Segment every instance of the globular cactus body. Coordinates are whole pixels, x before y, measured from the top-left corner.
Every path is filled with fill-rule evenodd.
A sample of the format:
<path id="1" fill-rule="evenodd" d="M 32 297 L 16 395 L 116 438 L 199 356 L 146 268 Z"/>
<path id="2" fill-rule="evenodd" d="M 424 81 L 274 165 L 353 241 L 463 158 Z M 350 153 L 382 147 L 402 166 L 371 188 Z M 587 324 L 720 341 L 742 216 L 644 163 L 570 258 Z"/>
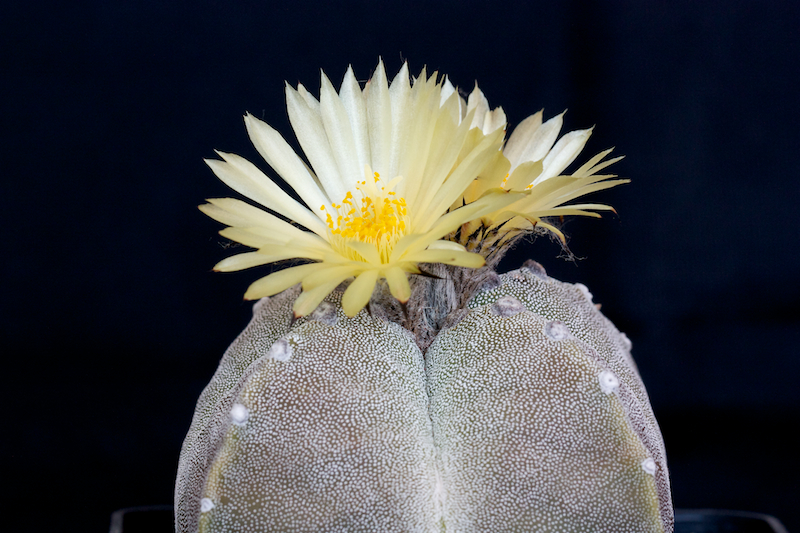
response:
<path id="1" fill-rule="evenodd" d="M 661 435 L 629 352 L 630 343 L 597 309 L 585 287 L 554 281 L 533 263 L 500 277 L 500 283 L 476 292 L 465 307 L 454 310 L 423 355 L 418 338 L 403 326 L 365 311 L 349 319 L 340 309 L 341 292 L 332 292 L 313 314 L 292 324 L 290 308 L 298 292 L 292 289 L 256 305 L 252 322 L 226 353 L 216 375 L 202 395 L 181 455 L 176 494 L 177 531 L 371 531 L 468 532 L 472 531 L 623 532 L 671 532 L 672 514 L 666 465 Z"/>

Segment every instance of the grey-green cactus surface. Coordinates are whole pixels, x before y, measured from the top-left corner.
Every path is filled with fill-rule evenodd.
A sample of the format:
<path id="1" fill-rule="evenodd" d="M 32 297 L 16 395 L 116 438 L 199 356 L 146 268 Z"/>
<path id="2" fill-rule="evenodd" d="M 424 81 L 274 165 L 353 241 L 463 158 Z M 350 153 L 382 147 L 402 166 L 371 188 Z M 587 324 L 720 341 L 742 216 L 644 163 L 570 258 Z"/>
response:
<path id="1" fill-rule="evenodd" d="M 256 304 L 252 321 L 226 352 L 213 379 L 202 394 L 181 454 L 176 489 L 176 529 L 180 532 L 386 531 L 409 532 L 672 532 L 673 522 L 669 483 L 662 439 L 644 388 L 630 354 L 630 342 L 597 310 L 586 287 L 550 279 L 538 265 L 532 263 L 480 285 L 463 306 L 457 302 L 444 311 L 436 334 L 421 333 L 397 317 L 396 308 L 381 312 L 379 303 L 349 319 L 340 308 L 341 291 L 332 293 L 313 314 L 292 323 L 292 304 L 300 290 L 292 289 Z"/>

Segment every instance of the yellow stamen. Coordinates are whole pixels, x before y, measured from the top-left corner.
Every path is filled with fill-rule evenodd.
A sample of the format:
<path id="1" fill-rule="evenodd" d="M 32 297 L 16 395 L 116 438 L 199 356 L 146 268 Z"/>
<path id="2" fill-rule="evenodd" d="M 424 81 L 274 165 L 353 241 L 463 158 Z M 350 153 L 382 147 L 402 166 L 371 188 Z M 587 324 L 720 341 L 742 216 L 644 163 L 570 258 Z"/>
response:
<path id="1" fill-rule="evenodd" d="M 340 205 L 332 204 L 338 211 L 335 222 L 332 216 L 328 215 L 326 223 L 332 234 L 348 240 L 354 240 L 374 244 L 378 249 L 382 258 L 387 261 L 393 245 L 404 235 L 406 228 L 407 205 L 405 199 L 397 196 L 395 192 L 379 192 L 377 188 L 373 189 L 364 189 L 357 187 L 360 198 L 356 198 L 351 191 L 347 192 Z M 378 173 L 373 173 L 377 183 L 380 177 Z M 342 206 L 347 206 L 347 210 L 341 210 Z M 366 181 L 359 183 L 366 186 Z"/>

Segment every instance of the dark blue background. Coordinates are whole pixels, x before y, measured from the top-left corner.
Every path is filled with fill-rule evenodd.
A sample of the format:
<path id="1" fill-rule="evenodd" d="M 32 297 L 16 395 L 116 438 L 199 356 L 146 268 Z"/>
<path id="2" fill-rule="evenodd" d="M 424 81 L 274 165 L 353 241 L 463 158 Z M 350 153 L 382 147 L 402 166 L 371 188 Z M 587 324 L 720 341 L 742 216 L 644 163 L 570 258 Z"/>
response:
<path id="1" fill-rule="evenodd" d="M 477 79 L 492 105 L 502 105 L 512 125 L 543 107 L 548 117 L 568 108 L 566 129 L 597 126 L 583 158 L 611 146 L 628 157 L 612 168 L 634 183 L 595 196 L 616 207 L 620 215 L 566 224 L 577 264 L 563 261 L 558 245 L 543 238 L 516 251 L 504 266 L 511 269 L 530 256 L 557 278 L 586 283 L 607 315 L 628 334 L 666 438 L 676 506 L 730 508 L 772 513 L 799 532 L 800 470 L 795 432 L 800 422 L 800 305 L 798 204 L 800 4 L 787 1 L 331 2 L 113 1 L 73 3 L 10 2 L 0 17 L 0 84 L 3 257 L 0 341 L 4 355 L 3 530 L 104 532 L 114 508 L 170 502 L 178 452 L 197 398 L 227 345 L 247 323 L 251 307 L 240 298 L 257 273 L 213 274 L 209 268 L 228 254 L 218 226 L 195 209 L 206 198 L 231 194 L 201 162 L 216 148 L 259 160 L 246 135 L 241 117 L 248 110 L 291 137 L 283 101 L 283 80 L 317 90 L 320 67 L 338 84 L 348 64 L 365 80 L 382 55 L 391 77 L 406 58 L 415 74 L 426 64 L 468 90 Z"/>

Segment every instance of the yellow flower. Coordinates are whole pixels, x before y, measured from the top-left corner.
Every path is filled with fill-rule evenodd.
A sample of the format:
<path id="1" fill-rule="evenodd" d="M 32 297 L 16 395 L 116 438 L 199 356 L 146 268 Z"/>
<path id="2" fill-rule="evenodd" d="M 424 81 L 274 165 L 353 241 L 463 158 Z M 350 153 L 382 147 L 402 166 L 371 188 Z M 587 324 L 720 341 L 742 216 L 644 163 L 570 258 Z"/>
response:
<path id="1" fill-rule="evenodd" d="M 296 201 L 254 165 L 237 155 L 217 152 L 221 159 L 206 162 L 223 183 L 266 208 L 269 212 L 233 198 L 211 199 L 200 210 L 228 226 L 220 232 L 225 237 L 256 249 L 221 261 L 214 270 L 232 271 L 290 259 L 313 261 L 275 272 L 251 284 L 244 298 L 254 299 L 275 294 L 300 282 L 304 291 L 293 306 L 297 317 L 313 312 L 324 297 L 349 277 L 356 277 L 343 295 L 342 306 L 350 317 L 367 305 L 377 281 L 385 279 L 393 296 L 403 303 L 411 296 L 407 273 L 420 273 L 417 264 L 435 262 L 474 268 L 485 264 L 482 256 L 467 252 L 461 244 L 441 239 L 470 221 L 501 211 L 527 194 L 503 189 L 500 182 L 486 187 L 463 205 L 461 201 L 468 186 L 502 155 L 503 127 L 485 133 L 479 128 L 488 127 L 486 112 L 476 108 L 467 110 L 450 83 L 422 73 L 411 84 L 405 64 L 389 86 L 382 62 L 363 90 L 349 68 L 337 93 L 323 72 L 319 101 L 302 86 L 285 88 L 289 118 L 308 165 L 292 149 L 277 131 L 248 114 L 244 117 L 247 131 L 258 151 L 275 172 L 295 191 L 303 203 Z"/>
<path id="2" fill-rule="evenodd" d="M 481 236 L 475 240 L 484 252 L 493 248 L 487 243 L 502 242 L 537 225 L 550 231 L 564 241 L 564 235 L 555 227 L 541 220 L 544 217 L 576 215 L 599 217 L 594 211 L 613 210 L 609 205 L 591 203 L 566 204 L 576 198 L 631 181 L 626 179 L 615 179 L 615 174 L 599 175 L 600 171 L 623 157 L 603 160 L 612 150 L 607 150 L 595 156 L 568 176 L 561 173 L 577 158 L 591 134 L 592 129 L 573 131 L 557 139 L 563 123 L 563 113 L 543 123 L 541 111 L 520 122 L 502 149 L 503 157 L 498 156 L 468 188 L 457 204 L 472 202 L 493 187 L 501 187 L 506 190 L 531 192 L 509 206 L 471 222 L 459 233 L 458 240 L 467 245 L 467 239 L 478 231 Z M 476 109 L 471 123 L 479 128 L 473 130 L 472 143 L 479 143 L 499 127 L 499 116 L 505 117 L 500 107 L 490 112 L 487 99 L 476 85 L 466 104 L 467 110 Z"/>

